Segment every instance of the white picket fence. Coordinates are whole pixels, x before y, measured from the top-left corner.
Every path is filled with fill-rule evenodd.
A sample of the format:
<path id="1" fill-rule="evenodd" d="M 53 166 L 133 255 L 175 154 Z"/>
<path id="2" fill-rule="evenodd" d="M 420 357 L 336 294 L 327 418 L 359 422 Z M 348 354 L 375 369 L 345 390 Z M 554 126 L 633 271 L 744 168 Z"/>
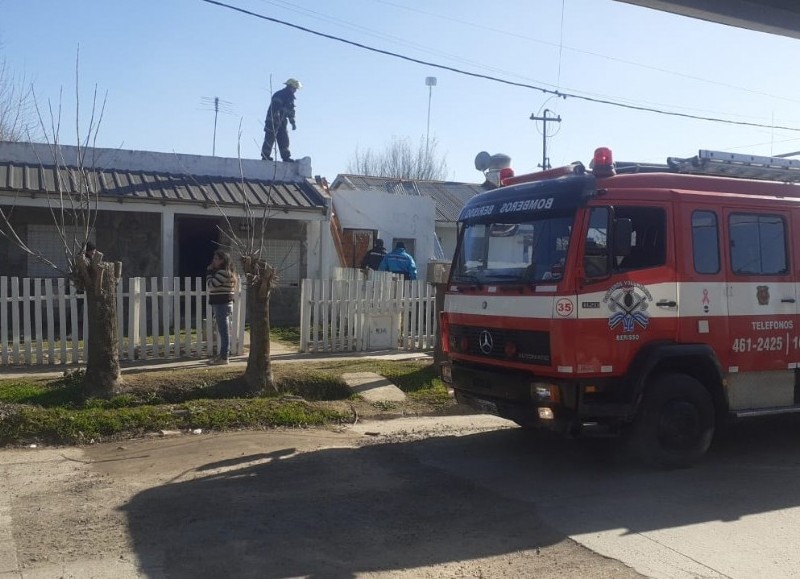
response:
<path id="1" fill-rule="evenodd" d="M 117 323 L 119 335 L 119 355 L 122 360 L 135 360 L 209 356 L 216 351 L 218 338 L 203 287 L 203 278 L 152 278 L 129 278 L 122 280 L 117 289 Z M 0 276 L 0 365 L 35 365 L 76 364 L 85 361 L 88 347 L 86 337 L 88 325 L 84 294 L 78 294 L 66 279 L 23 278 Z M 246 291 L 240 288 L 234 302 L 234 311 L 231 322 L 230 352 L 235 355 L 243 353 L 246 306 Z"/>
<path id="2" fill-rule="evenodd" d="M 349 279 L 317 280 L 304 279 L 302 283 L 300 352 L 342 352 L 384 349 L 429 350 L 434 348 L 436 336 L 435 287 L 422 281 L 405 281 L 389 275 L 375 275 L 373 279 L 365 280 L 363 276 L 351 275 Z M 349 277 L 342 274 L 334 277 Z"/>

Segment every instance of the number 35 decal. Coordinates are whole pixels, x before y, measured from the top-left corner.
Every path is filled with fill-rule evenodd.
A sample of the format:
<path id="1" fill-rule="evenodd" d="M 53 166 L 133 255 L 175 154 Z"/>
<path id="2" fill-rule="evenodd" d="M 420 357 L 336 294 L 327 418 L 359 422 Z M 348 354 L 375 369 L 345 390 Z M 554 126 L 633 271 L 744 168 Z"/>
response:
<path id="1" fill-rule="evenodd" d="M 574 306 L 571 300 L 565 298 L 561 298 L 556 301 L 555 307 L 556 314 L 562 317 L 567 317 L 571 315 L 574 310 Z"/>

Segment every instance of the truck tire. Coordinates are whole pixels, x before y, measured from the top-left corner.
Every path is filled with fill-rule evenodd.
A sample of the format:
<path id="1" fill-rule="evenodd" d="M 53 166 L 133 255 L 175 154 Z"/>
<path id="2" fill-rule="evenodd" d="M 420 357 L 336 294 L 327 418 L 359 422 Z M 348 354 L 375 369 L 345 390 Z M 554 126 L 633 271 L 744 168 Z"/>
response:
<path id="1" fill-rule="evenodd" d="M 715 414 L 712 399 L 707 389 L 697 380 L 685 374 L 663 374 L 656 377 L 646 389 L 640 410 L 634 422 L 633 435 L 634 448 L 644 461 L 665 468 L 685 468 L 697 462 L 709 448 L 715 430 Z"/>

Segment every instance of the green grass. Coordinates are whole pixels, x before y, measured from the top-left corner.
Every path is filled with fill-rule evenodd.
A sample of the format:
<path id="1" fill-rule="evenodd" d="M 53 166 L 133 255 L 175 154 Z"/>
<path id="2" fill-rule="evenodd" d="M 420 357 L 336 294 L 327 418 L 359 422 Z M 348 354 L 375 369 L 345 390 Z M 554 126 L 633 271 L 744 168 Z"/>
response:
<path id="1" fill-rule="evenodd" d="M 166 429 L 184 429 L 228 430 L 237 428 L 310 426 L 341 422 L 349 419 L 349 415 L 323 408 L 315 408 L 306 403 L 294 401 L 287 403 L 272 399 L 257 398 L 246 400 L 203 400 L 192 402 L 178 408 L 172 408 L 166 405 L 117 408 L 89 408 L 77 410 L 25 406 L 0 420 L 0 444 L 7 444 L 31 441 L 42 441 L 54 444 L 81 444 L 115 437 L 123 434 L 128 437 Z"/>
<path id="2" fill-rule="evenodd" d="M 287 327 L 270 327 L 270 339 L 290 345 L 294 346 L 299 348 L 300 342 L 300 327 Z"/>
<path id="3" fill-rule="evenodd" d="M 116 438 L 131 437 L 166 429 L 188 429 L 221 430 L 253 428 L 312 426 L 345 422 L 351 419 L 351 412 L 332 408 L 328 402 L 353 399 L 352 394 L 342 378 L 342 373 L 372 371 L 385 376 L 408 394 L 409 400 L 435 409 L 444 406 L 451 400 L 433 365 L 425 361 L 378 361 L 366 359 L 317 362 L 272 364 L 277 391 L 262 396 L 251 393 L 241 378 L 241 369 L 223 367 L 130 373 L 124 375 L 126 391 L 109 399 L 86 396 L 82 372 L 72 372 L 57 380 L 0 380 L 0 441 L 2 445 L 35 442 L 58 444 L 77 444 Z"/>

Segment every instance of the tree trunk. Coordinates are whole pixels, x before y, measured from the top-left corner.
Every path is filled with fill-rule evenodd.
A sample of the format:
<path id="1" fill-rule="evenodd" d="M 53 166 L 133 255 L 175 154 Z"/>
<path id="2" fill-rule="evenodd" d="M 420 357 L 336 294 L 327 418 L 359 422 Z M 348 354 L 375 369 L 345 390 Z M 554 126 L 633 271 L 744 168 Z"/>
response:
<path id="1" fill-rule="evenodd" d="M 118 347 L 117 306 L 116 292 L 121 274 L 121 264 L 98 262 L 90 264 L 82 278 L 87 300 L 86 304 L 88 325 L 87 347 L 88 353 L 85 381 L 86 388 L 92 394 L 108 397 L 118 392 L 121 382 Z"/>
<path id="2" fill-rule="evenodd" d="M 251 390 L 263 392 L 275 389 L 270 356 L 270 297 L 272 286 L 274 282 L 274 268 L 262 261 L 245 257 L 242 262 L 248 279 L 247 290 L 247 312 L 250 325 L 250 342 L 248 359 L 245 374 L 245 379 Z"/>

